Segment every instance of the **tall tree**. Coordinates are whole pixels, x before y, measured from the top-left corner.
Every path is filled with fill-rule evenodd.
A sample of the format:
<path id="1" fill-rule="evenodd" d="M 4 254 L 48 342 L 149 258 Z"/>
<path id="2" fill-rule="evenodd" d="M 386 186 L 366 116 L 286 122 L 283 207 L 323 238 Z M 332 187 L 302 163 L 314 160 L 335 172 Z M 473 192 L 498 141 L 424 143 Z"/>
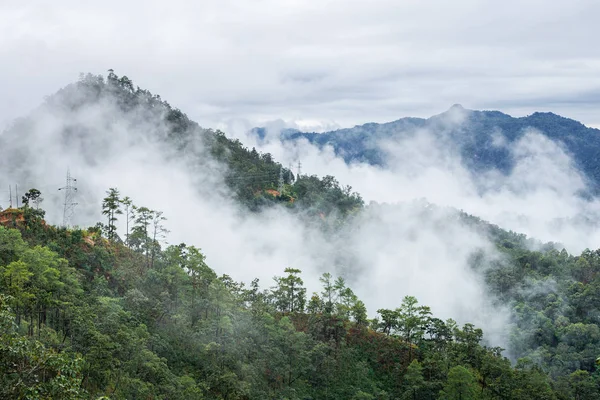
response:
<path id="1" fill-rule="evenodd" d="M 111 188 L 106 192 L 107 196 L 103 199 L 102 208 L 102 214 L 107 217 L 106 233 L 108 239 L 114 239 L 116 236 L 116 225 L 117 219 L 116 215 L 122 214 L 120 207 L 120 195 L 118 189 L 114 188 Z"/>
<path id="2" fill-rule="evenodd" d="M 32 228 L 36 226 L 35 221 L 39 222 L 39 220 L 44 218 L 45 214 L 45 211 L 39 208 L 40 204 L 44 200 L 41 196 L 41 192 L 35 188 L 31 188 L 26 194 L 22 196 L 22 201 L 24 212 L 24 217 L 27 228 Z M 35 208 L 31 207 L 31 204 L 35 205 Z"/>
<path id="3" fill-rule="evenodd" d="M 413 360 L 410 365 L 409 365 L 403 378 L 403 389 L 402 400 L 417 400 L 426 399 L 425 394 L 426 382 L 424 378 L 421 364 L 417 360 Z"/>
<path id="4" fill-rule="evenodd" d="M 363 301 L 357 300 L 353 305 L 350 311 L 353 318 L 356 323 L 358 327 L 365 327 L 367 324 L 367 311 L 366 306 Z"/>
<path id="5" fill-rule="evenodd" d="M 134 207 L 135 216 L 134 225 L 132 228 L 130 236 L 130 245 L 136 250 L 146 255 L 146 266 L 149 267 L 150 265 L 151 238 L 149 236 L 149 231 L 155 212 L 146 207 Z"/>
<path id="6" fill-rule="evenodd" d="M 154 211 L 152 214 L 152 238 L 151 247 L 150 268 L 153 268 L 156 255 L 160 250 L 160 241 L 164 239 L 169 231 L 164 227 L 163 223 L 166 219 L 161 211 Z"/>
<path id="7" fill-rule="evenodd" d="M 306 304 L 306 289 L 303 287 L 304 283 L 300 276 L 301 270 L 291 268 L 287 268 L 283 271 L 289 274 L 285 277 L 273 277 L 277 285 L 273 290 L 276 306 L 279 311 L 286 312 L 303 312 Z"/>
<path id="8" fill-rule="evenodd" d="M 205 257 L 201 250 L 193 246 L 189 246 L 183 250 L 185 261 L 184 268 L 191 278 L 192 283 L 191 304 L 191 325 L 194 326 L 196 322 L 201 316 L 203 311 L 206 313 L 208 312 L 208 306 L 207 301 L 211 284 L 217 277 L 214 271 L 208 267 L 205 261 Z"/>
<path id="9" fill-rule="evenodd" d="M 399 316 L 397 310 L 383 309 L 378 309 L 377 312 L 381 317 L 381 322 L 378 323 L 378 327 L 382 329 L 382 332 L 389 336 L 398 324 L 398 320 Z"/>
<path id="10" fill-rule="evenodd" d="M 322 274 L 322 275 L 319 279 L 323 286 L 323 290 L 321 293 L 323 304 L 323 309 L 326 314 L 333 314 L 335 306 L 336 298 L 336 287 L 331 274 L 327 272 Z"/>
<path id="11" fill-rule="evenodd" d="M 358 300 L 351 288 L 347 287 L 343 278 L 339 276 L 335 282 L 335 287 L 337 294 L 337 299 L 336 310 L 338 315 L 345 319 L 349 319 L 352 313 L 352 309 L 354 305 Z"/>
<path id="12" fill-rule="evenodd" d="M 409 345 L 410 347 L 410 359 L 412 359 L 412 345 L 417 344 L 423 337 L 429 324 L 431 316 L 431 309 L 427 306 L 419 306 L 416 298 L 412 296 L 407 296 L 403 299 L 401 307 L 397 309 L 397 324 L 396 328 L 400 334 Z"/>
<path id="13" fill-rule="evenodd" d="M 134 211 L 135 207 L 132 202 L 131 198 L 127 196 L 120 200 L 120 202 L 124 207 L 125 216 L 126 220 L 126 232 L 125 236 L 126 238 L 125 243 L 129 246 L 130 227 L 130 223 L 135 219 L 135 215 Z"/>

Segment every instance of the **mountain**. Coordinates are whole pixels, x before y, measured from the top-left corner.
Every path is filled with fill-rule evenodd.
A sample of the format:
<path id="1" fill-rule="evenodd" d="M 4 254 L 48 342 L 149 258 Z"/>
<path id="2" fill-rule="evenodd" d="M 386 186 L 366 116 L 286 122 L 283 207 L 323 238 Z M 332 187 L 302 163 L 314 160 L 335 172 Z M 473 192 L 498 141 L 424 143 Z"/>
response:
<path id="1" fill-rule="evenodd" d="M 294 176 L 267 153 L 262 154 L 219 132 L 203 128 L 168 103 L 111 71 L 107 78 L 89 75 L 59 91 L 31 115 L 19 120 L 0 136 L 0 176 L 51 188 L 52 170 L 66 158 L 84 174 L 79 190 L 89 193 L 80 206 L 97 209 L 89 228 L 57 227 L 43 219 L 53 191 L 31 189 L 22 198 L 21 206 L 0 211 L 0 398 L 109 399 L 382 399 L 417 398 L 598 399 L 600 351 L 600 250 L 572 255 L 451 208 L 443 208 L 421 200 L 396 204 L 363 204 L 361 197 L 332 177 Z M 412 130 L 425 123 L 464 148 L 473 140 L 456 126 L 463 124 L 465 111 L 456 106 L 446 114 L 426 120 L 402 120 L 391 125 Z M 131 204 L 161 195 L 161 184 L 175 181 L 166 203 L 172 214 Z M 184 216 L 174 228 L 188 233 L 185 243 L 165 243 L 166 215 Z M 127 188 L 136 188 L 133 201 L 114 188 L 101 186 L 131 175 Z M 214 253 L 212 236 L 224 243 L 217 250 L 226 254 L 241 253 L 243 257 L 224 260 Z M 206 212 L 194 206 L 207 198 L 218 200 Z M 197 242 L 204 250 L 189 244 L 198 230 L 206 233 Z M 488 338 L 505 338 L 506 352 L 493 342 Z M 389 294 L 385 304 L 371 304 L 381 294 Z M 236 274 L 250 271 L 253 280 L 241 280 Z M 375 123 L 364 129 L 387 131 Z M 276 262 L 276 272 L 267 268 Z"/>
<path id="2" fill-rule="evenodd" d="M 129 158 L 128 152 L 136 152 L 148 148 L 157 154 L 154 163 L 178 161 L 184 163 L 187 172 L 203 179 L 195 184 L 197 191 L 207 187 L 230 193 L 235 200 L 246 208 L 255 211 L 281 203 L 296 211 L 309 210 L 314 215 L 335 213 L 343 216 L 362 206 L 362 199 L 358 194 L 344 188 L 332 176 L 321 179 L 315 176 L 295 177 L 291 171 L 275 161 L 271 155 L 247 148 L 238 140 L 230 139 L 222 131 L 203 128 L 181 111 L 151 92 L 134 86 L 132 81 L 126 76 L 119 77 L 111 70 L 106 78 L 93 74 L 82 75 L 78 81 L 67 86 L 47 98 L 45 102 L 30 115 L 17 120 L 0 135 L 0 172 L 14 182 L 37 182 L 54 166 L 42 164 L 55 159 L 67 159 L 81 170 L 114 163 L 116 157 Z"/>
<path id="3" fill-rule="evenodd" d="M 596 192 L 600 186 L 600 130 L 588 127 L 576 121 L 551 113 L 537 112 L 529 116 L 516 118 L 499 111 L 484 111 L 468 110 L 459 105 L 454 105 L 448 111 L 427 119 L 417 118 L 404 118 L 388 123 L 368 123 L 350 128 L 321 133 L 309 133 L 291 129 L 284 130 L 280 134 L 281 141 L 293 141 L 304 139 L 320 147 L 329 146 L 348 163 L 355 162 L 364 162 L 374 165 L 385 166 L 389 160 L 389 154 L 385 153 L 380 146 L 381 141 L 398 140 L 409 137 L 422 129 L 431 133 L 439 140 L 457 147 L 463 163 L 473 172 L 480 173 L 494 168 L 508 174 L 516 163 L 509 150 L 510 145 L 522 138 L 529 129 L 535 129 L 550 139 L 561 144 L 572 157 L 576 164 L 589 180 Z M 253 128 L 252 133 L 262 139 L 266 137 L 268 131 L 264 128 Z"/>

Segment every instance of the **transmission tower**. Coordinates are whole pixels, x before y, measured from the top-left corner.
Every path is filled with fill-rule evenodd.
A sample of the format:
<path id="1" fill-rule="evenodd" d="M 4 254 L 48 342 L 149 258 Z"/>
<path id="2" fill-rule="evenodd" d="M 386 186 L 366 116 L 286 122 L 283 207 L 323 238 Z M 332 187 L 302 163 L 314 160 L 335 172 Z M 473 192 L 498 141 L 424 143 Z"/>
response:
<path id="1" fill-rule="evenodd" d="M 301 160 L 298 160 L 297 169 L 297 180 L 298 180 L 301 174 L 302 170 L 301 167 L 302 169 L 302 165 L 300 161 Z"/>
<path id="2" fill-rule="evenodd" d="M 283 167 L 280 168 L 279 176 L 278 187 L 278 191 L 280 194 L 281 195 L 283 194 L 284 184 Z"/>
<path id="3" fill-rule="evenodd" d="M 293 176 L 293 166 L 291 162 L 288 165 L 288 169 L 290 173 L 289 175 L 290 183 L 292 183 L 296 180 L 295 179 Z"/>
<path id="4" fill-rule="evenodd" d="M 74 209 L 77 204 L 74 200 L 77 189 L 76 184 L 77 180 L 71 176 L 69 168 L 67 169 L 66 182 L 66 186 L 58 189 L 59 190 L 63 190 L 65 194 L 64 202 L 63 221 L 63 227 L 69 227 L 72 218 L 74 214 Z"/>

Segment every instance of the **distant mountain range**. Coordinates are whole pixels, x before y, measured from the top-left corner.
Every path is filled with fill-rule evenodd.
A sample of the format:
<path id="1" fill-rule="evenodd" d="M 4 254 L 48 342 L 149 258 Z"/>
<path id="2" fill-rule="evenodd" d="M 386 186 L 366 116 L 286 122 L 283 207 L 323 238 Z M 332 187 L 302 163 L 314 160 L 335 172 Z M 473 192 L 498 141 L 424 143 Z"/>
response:
<path id="1" fill-rule="evenodd" d="M 482 171 L 494 168 L 505 173 L 510 172 L 515 162 L 510 152 L 509 145 L 522 137 L 529 128 L 533 128 L 554 141 L 561 143 L 579 168 L 589 179 L 590 186 L 595 193 L 600 190 L 600 130 L 588 127 L 577 121 L 547 112 L 537 112 L 529 116 L 516 118 L 498 111 L 482 111 L 468 110 L 459 105 L 454 105 L 448 111 L 430 118 L 404 118 L 388 123 L 368 123 L 350 128 L 321 133 L 308 133 L 293 129 L 282 130 L 279 136 L 282 141 L 295 141 L 303 138 L 320 147 L 331 146 L 337 155 L 343 158 L 347 163 L 356 162 L 365 162 L 373 165 L 386 166 L 389 158 L 380 145 L 381 141 L 402 139 L 422 130 L 427 130 L 439 138 L 450 142 L 458 148 L 464 165 L 473 171 Z M 254 128 L 251 132 L 264 140 L 268 133 L 266 128 Z"/>

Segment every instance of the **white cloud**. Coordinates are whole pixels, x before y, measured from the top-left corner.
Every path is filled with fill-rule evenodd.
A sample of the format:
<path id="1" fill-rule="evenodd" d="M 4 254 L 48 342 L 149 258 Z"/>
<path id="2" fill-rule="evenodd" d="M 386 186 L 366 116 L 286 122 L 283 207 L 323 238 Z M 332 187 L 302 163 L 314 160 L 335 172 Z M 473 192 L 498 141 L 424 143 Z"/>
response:
<path id="1" fill-rule="evenodd" d="M 395 203 L 424 198 L 435 204 L 463 210 L 507 229 L 526 234 L 538 240 L 558 242 L 575 254 L 586 248 L 597 248 L 600 242 L 600 228 L 593 223 L 600 214 L 600 199 L 585 200 L 580 195 L 586 188 L 585 180 L 563 147 L 537 131 L 530 130 L 519 140 L 509 145 L 497 140 L 497 145 L 506 145 L 516 164 L 508 175 L 495 170 L 473 175 L 463 164 L 457 143 L 421 129 L 378 143 L 378 148 L 388 156 L 388 168 L 383 168 L 361 163 L 346 164 L 343 159 L 337 157 L 331 147 L 317 148 L 306 141 L 279 143 L 275 131 L 266 143 L 255 142 L 253 137 L 237 133 L 245 142 L 271 153 L 286 165 L 300 159 L 305 173 L 335 176 L 340 182 L 350 185 L 368 201 Z M 459 108 L 443 116 L 440 123 L 458 127 L 462 121 Z"/>

